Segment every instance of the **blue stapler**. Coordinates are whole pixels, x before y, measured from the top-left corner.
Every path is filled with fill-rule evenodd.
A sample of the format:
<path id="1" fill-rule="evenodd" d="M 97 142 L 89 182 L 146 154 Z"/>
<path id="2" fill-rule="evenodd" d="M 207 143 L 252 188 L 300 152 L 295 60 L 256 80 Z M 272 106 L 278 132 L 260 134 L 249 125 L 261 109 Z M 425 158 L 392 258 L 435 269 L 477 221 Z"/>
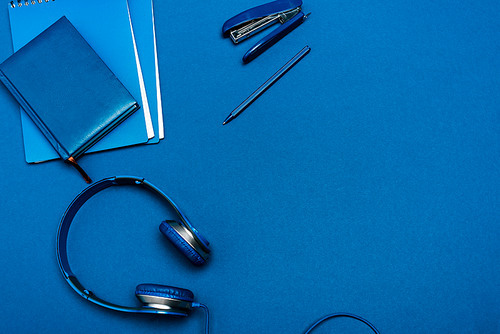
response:
<path id="1" fill-rule="evenodd" d="M 250 62 L 302 23 L 308 17 L 301 10 L 302 0 L 278 0 L 249 9 L 231 18 L 224 23 L 222 31 L 224 37 L 230 37 L 235 44 L 261 31 L 278 22 L 282 24 L 280 26 L 262 39 L 247 52 L 243 57 L 243 62 L 246 63 Z"/>

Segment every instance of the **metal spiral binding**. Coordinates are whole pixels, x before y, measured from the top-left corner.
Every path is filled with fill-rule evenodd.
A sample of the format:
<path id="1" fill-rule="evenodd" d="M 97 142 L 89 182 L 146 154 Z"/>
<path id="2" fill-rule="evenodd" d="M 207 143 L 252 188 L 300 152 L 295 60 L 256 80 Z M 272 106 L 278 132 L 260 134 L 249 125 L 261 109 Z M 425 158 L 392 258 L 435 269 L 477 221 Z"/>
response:
<path id="1" fill-rule="evenodd" d="M 37 3 L 37 2 L 39 3 L 55 1 L 56 0 L 30 0 L 32 1 L 26 0 L 17 0 L 17 7 L 27 6 L 31 4 L 30 3 L 33 5 Z M 16 7 L 16 1 L 11 1 L 10 4 L 11 7 L 14 8 Z"/>

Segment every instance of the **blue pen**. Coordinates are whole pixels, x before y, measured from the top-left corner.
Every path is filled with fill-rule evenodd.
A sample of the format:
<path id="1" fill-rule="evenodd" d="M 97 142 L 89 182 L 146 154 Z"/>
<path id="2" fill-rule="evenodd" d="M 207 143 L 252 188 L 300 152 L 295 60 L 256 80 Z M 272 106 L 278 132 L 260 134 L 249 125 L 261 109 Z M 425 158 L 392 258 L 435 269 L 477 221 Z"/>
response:
<path id="1" fill-rule="evenodd" d="M 223 125 L 228 123 L 235 118 L 254 101 L 261 95 L 273 84 L 278 80 L 290 69 L 310 52 L 310 46 L 306 46 L 291 59 L 253 93 L 235 109 L 230 113 L 228 117 L 224 120 Z"/>

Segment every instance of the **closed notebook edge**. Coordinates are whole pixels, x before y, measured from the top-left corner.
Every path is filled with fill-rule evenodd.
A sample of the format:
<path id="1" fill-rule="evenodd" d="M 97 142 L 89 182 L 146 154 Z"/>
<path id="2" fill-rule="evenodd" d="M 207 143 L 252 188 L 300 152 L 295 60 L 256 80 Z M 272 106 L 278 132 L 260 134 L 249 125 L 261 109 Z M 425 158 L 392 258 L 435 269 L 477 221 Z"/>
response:
<path id="1" fill-rule="evenodd" d="M 156 90 L 156 94 L 158 113 L 158 118 L 159 138 L 160 140 L 164 139 L 165 135 L 164 124 L 162 100 L 161 87 L 158 55 L 156 33 L 156 28 L 154 8 L 154 4 L 153 0 L 151 0 L 151 11 L 152 21 L 153 41 L 155 73 Z"/>
<path id="2" fill-rule="evenodd" d="M 152 16 L 152 0 L 127 0 L 130 21 L 134 38 L 136 42 L 134 46 L 136 54 L 136 62 L 140 65 L 142 72 L 144 85 L 147 92 L 149 110 L 151 119 L 155 133 L 155 138 L 149 140 L 148 144 L 158 143 L 163 137 L 163 133 L 162 124 L 163 120 L 161 108 L 161 101 L 158 100 L 158 78 L 156 68 L 157 64 L 155 47 L 154 24 L 154 20 Z M 143 101 L 141 109 L 145 110 L 145 105 Z"/>
<path id="3" fill-rule="evenodd" d="M 84 145 L 73 153 L 73 157 L 76 159 L 84 153 L 91 147 L 110 132 L 114 129 L 121 123 L 129 116 L 136 111 L 140 109 L 140 105 L 136 102 L 131 105 L 122 112 L 119 117 L 115 118 L 115 120 L 107 125 L 102 131 L 97 132 L 95 136 L 94 136 Z"/>
<path id="4" fill-rule="evenodd" d="M 146 126 L 148 138 L 148 140 L 152 140 L 155 136 L 148 99 L 147 94 L 143 73 L 138 50 L 137 44 L 130 11 L 129 5 L 127 0 L 127 9 L 129 22 L 135 57 L 139 83 L 143 107 L 143 111 L 145 119 Z"/>

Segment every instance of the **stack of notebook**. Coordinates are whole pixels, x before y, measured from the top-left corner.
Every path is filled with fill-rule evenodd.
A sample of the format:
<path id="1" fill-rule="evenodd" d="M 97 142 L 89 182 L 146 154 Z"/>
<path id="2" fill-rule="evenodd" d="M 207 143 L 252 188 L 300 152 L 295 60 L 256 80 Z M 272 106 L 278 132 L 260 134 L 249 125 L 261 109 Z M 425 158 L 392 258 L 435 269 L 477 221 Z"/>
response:
<path id="1" fill-rule="evenodd" d="M 43 52 L 41 47 L 36 45 L 37 41 L 24 48 L 28 44 L 44 31 L 49 30 L 48 36 L 63 26 L 67 29 L 65 21 L 79 33 L 90 47 L 110 70 L 111 75 L 100 73 L 107 78 L 112 76 L 117 82 L 121 82 L 131 98 L 117 86 L 119 101 L 130 104 L 106 120 L 105 129 L 96 129 L 95 137 L 80 145 L 74 156 L 86 152 L 94 152 L 132 145 L 158 143 L 164 136 L 158 65 L 154 29 L 154 17 L 152 0 L 86 0 L 82 1 L 66 0 L 15 0 L 8 2 L 14 53 L 21 49 L 20 56 L 14 55 L 10 63 L 5 64 L 7 76 L 22 77 L 19 71 L 23 71 L 16 63 L 22 60 L 22 54 L 33 61 L 33 51 L 40 55 L 40 61 L 50 59 L 50 55 Z M 29 92 L 46 92 L 47 87 L 36 87 L 41 84 L 31 79 L 29 88 L 20 81 L 9 88 L 20 102 L 22 106 L 21 113 L 23 135 L 26 161 L 30 163 L 43 162 L 61 157 L 66 159 L 65 155 L 70 149 L 63 147 L 59 150 L 57 134 L 51 133 L 57 122 L 46 124 L 37 119 L 37 109 L 30 113 L 23 110 L 40 108 L 37 106 L 31 106 L 29 101 L 23 105 L 22 100 L 34 99 L 37 104 L 42 98 L 40 93 L 34 97 L 23 96 Z M 88 105 L 83 108 L 94 109 L 94 105 Z M 51 137 L 57 138 L 56 143 L 50 141 Z M 68 62 L 69 70 L 75 67 Z M 4 83 L 11 79 L 4 77 Z M 34 74 L 25 69 L 30 76 Z M 33 66 L 37 65 L 35 58 Z M 96 92 L 89 92 L 97 96 Z"/>

